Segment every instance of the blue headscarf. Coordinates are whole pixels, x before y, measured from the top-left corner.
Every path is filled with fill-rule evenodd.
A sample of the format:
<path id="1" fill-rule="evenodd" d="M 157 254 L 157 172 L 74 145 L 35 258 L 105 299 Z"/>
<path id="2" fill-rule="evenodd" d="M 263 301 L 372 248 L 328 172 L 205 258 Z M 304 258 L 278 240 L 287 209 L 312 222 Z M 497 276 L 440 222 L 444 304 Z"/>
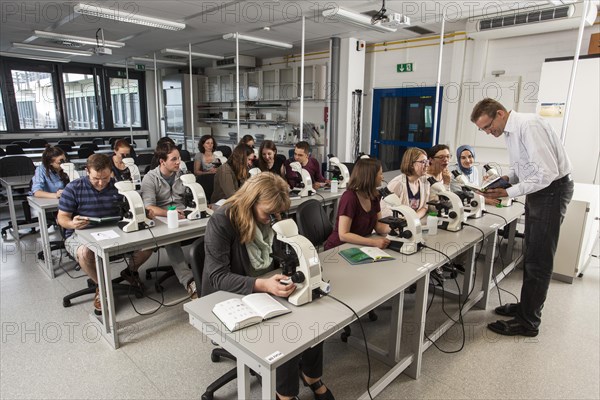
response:
<path id="1" fill-rule="evenodd" d="M 460 157 L 463 151 L 468 150 L 472 155 L 474 159 L 475 157 L 475 153 L 473 148 L 469 145 L 463 145 L 459 147 L 458 146 L 457 152 L 456 150 L 458 167 L 465 175 L 471 175 L 473 171 L 473 165 L 469 168 L 467 168 L 463 167 L 461 161 Z"/>

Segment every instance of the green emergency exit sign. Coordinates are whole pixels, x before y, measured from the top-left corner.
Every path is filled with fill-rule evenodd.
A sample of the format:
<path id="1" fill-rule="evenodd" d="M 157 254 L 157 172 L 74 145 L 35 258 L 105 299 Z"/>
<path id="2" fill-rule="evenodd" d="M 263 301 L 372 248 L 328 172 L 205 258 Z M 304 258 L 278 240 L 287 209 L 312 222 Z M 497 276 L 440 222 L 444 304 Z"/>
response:
<path id="1" fill-rule="evenodd" d="M 141 71 L 145 71 L 145 65 L 143 64 L 135 64 L 135 69 Z"/>
<path id="2" fill-rule="evenodd" d="M 405 72 L 413 72 L 413 63 L 404 63 L 402 64 L 397 64 L 397 71 L 398 73 Z"/>

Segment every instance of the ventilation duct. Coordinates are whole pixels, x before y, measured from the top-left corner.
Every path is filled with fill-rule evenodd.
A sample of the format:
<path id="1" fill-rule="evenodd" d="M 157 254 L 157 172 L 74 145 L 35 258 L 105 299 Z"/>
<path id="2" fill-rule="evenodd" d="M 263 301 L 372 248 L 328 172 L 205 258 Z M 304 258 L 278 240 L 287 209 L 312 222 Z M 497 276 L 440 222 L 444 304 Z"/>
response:
<path id="1" fill-rule="evenodd" d="M 544 33 L 578 28 L 582 14 L 585 8 L 583 3 L 547 8 L 538 8 L 507 13 L 500 13 L 493 16 L 485 16 L 481 18 L 467 22 L 467 35 L 472 38 L 479 39 L 493 39 Z M 593 4 L 589 4 L 588 11 L 585 17 L 586 26 L 590 26 L 594 24 L 597 13 L 597 5 Z"/>

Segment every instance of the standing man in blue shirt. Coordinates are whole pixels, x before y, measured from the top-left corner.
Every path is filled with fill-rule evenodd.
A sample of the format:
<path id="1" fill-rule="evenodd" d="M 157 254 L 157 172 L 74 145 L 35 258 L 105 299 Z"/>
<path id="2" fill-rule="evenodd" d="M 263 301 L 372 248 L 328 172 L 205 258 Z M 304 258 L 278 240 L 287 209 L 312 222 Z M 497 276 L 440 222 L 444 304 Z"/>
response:
<path id="1" fill-rule="evenodd" d="M 472 111 L 471 120 L 480 130 L 499 138 L 504 133 L 510 161 L 510 174 L 502 177 L 513 185 L 506 189 L 499 188 L 486 190 L 485 198 L 514 197 L 526 195 L 525 214 L 525 253 L 523 279 L 520 302 L 515 304 L 506 304 L 495 309 L 498 315 L 513 317 L 509 320 L 499 320 L 488 325 L 488 329 L 503 335 L 537 336 L 544 304 L 552 275 L 554 257 L 558 242 L 561 224 L 564 219 L 568 205 L 573 195 L 574 185 L 571 176 L 571 164 L 562 143 L 547 121 L 535 114 L 527 114 L 507 111 L 503 105 L 492 99 L 486 98 L 478 103 Z"/>
<path id="2" fill-rule="evenodd" d="M 111 161 L 109 156 L 102 154 L 93 154 L 88 158 L 86 167 L 87 171 L 87 176 L 74 180 L 66 186 L 59 200 L 57 220 L 58 224 L 65 229 L 65 248 L 78 263 L 86 274 L 97 284 L 98 280 L 94 253 L 79 240 L 76 230 L 87 228 L 89 224 L 88 217 L 95 217 L 99 218 L 119 215 L 118 203 L 122 202 L 122 197 L 114 185 L 115 181 L 112 177 Z M 143 286 L 136 271 L 147 259 L 152 253 L 135 252 L 128 267 L 121 272 L 121 276 L 138 289 L 143 290 Z M 95 314 L 101 315 L 101 304 L 97 287 L 94 300 Z"/>

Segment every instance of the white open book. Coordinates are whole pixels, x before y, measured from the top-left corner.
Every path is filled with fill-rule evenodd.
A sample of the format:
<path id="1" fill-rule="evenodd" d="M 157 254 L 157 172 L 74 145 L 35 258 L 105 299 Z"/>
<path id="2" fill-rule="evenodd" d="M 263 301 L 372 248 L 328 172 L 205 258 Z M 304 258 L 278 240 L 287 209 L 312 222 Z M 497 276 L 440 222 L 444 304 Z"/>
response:
<path id="1" fill-rule="evenodd" d="M 477 191 L 484 192 L 488 189 L 501 188 L 507 188 L 511 186 L 508 182 L 501 177 L 497 177 L 485 182 L 480 186 L 475 185 L 470 183 L 465 186 Z"/>
<path id="2" fill-rule="evenodd" d="M 240 298 L 236 298 L 224 301 L 217 304 L 213 307 L 213 312 L 223 323 L 230 331 L 235 331 L 271 318 L 291 312 L 288 308 L 283 305 L 266 293 L 255 293 Z"/>

